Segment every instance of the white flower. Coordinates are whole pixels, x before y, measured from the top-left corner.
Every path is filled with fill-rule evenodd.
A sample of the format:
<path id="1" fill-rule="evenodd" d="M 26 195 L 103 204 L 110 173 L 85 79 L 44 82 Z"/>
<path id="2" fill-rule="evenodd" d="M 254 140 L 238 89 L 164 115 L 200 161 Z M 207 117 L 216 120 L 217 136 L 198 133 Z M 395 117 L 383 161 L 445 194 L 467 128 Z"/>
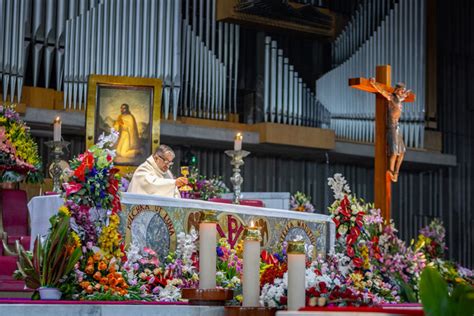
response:
<path id="1" fill-rule="evenodd" d="M 328 184 L 331 188 L 332 189 L 334 194 L 334 199 L 339 200 L 343 199 L 345 194 L 350 194 L 350 188 L 345 179 L 340 173 L 335 173 L 337 174 L 334 174 L 333 178 L 328 178 Z"/>
<path id="2" fill-rule="evenodd" d="M 348 229 L 348 227 L 347 226 L 343 224 L 344 225 L 340 225 L 338 229 L 338 233 L 341 235 L 345 235 L 347 233 Z"/>
<path id="3" fill-rule="evenodd" d="M 111 128 L 110 132 L 111 133 L 106 136 L 105 133 L 103 133 L 99 136 L 98 141 L 96 145 L 99 148 L 107 148 L 105 147 L 111 148 L 117 141 L 119 137 L 119 132 L 114 130 L 115 129 Z M 115 152 L 114 155 L 115 157 Z"/>
<path id="4" fill-rule="evenodd" d="M 181 297 L 181 292 L 179 288 L 171 284 L 173 280 L 169 281 L 165 288 L 162 288 L 159 292 L 158 297 L 159 301 L 170 302 L 178 301 Z"/>

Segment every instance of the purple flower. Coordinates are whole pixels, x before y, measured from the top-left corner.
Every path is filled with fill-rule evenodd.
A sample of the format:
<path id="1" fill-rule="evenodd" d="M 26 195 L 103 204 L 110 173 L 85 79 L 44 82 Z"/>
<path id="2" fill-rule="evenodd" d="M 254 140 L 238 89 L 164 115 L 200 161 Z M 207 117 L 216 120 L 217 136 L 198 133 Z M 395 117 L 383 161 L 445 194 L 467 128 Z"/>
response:
<path id="1" fill-rule="evenodd" d="M 223 251 L 220 247 L 216 247 L 216 249 L 218 257 L 222 257 L 224 256 L 224 252 Z"/>
<path id="2" fill-rule="evenodd" d="M 120 190 L 124 192 L 126 192 L 128 189 L 129 185 L 129 181 L 124 177 L 122 177 L 121 180 Z"/>

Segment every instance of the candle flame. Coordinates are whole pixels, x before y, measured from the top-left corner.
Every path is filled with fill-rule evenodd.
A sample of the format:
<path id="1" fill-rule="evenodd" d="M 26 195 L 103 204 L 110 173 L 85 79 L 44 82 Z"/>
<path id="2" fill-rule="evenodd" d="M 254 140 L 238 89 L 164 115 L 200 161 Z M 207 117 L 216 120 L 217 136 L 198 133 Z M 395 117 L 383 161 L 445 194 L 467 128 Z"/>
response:
<path id="1" fill-rule="evenodd" d="M 238 140 L 242 140 L 243 137 L 241 133 L 240 132 L 236 134 L 235 139 Z"/>
<path id="2" fill-rule="evenodd" d="M 254 223 L 252 219 L 251 221 L 250 223 L 250 227 L 254 228 L 252 227 L 254 227 Z"/>
<path id="3" fill-rule="evenodd" d="M 61 117 L 57 116 L 54 121 L 55 123 L 60 122 L 60 118 Z"/>

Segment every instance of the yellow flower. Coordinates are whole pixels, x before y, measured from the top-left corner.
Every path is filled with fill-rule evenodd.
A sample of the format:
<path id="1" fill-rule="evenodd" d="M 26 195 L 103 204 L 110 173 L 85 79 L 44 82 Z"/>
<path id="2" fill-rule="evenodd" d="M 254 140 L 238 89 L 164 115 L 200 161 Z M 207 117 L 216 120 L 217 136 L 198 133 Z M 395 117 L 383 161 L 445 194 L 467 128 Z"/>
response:
<path id="1" fill-rule="evenodd" d="M 59 213 L 59 214 L 70 217 L 71 215 L 71 214 L 67 207 L 63 205 L 63 206 L 60 207 L 58 211 Z"/>
<path id="2" fill-rule="evenodd" d="M 73 239 L 75 244 L 75 248 L 81 247 L 81 242 L 80 237 L 76 234 L 78 233 L 72 232 L 71 235 Z"/>

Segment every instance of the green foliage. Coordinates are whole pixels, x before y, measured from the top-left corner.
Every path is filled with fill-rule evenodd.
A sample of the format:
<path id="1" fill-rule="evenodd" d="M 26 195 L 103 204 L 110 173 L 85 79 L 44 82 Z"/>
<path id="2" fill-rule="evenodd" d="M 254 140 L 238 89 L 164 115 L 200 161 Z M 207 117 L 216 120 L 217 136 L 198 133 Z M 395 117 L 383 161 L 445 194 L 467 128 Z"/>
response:
<path id="1" fill-rule="evenodd" d="M 36 239 L 33 252 L 26 251 L 21 245 L 18 245 L 19 258 L 17 263 L 18 269 L 14 274 L 15 278 L 24 280 L 26 285 L 32 289 L 36 289 L 41 286 L 52 287 L 59 287 L 61 284 L 61 280 L 65 278 L 72 270 L 82 255 L 81 248 L 77 246 L 71 234 L 69 225 L 70 217 L 61 213 L 54 216 L 50 219 L 52 226 L 49 236 L 42 242 L 39 237 Z"/>
<path id="2" fill-rule="evenodd" d="M 424 311 L 427 316 L 460 315 L 458 316 L 466 315 L 470 316 L 474 314 L 474 287 L 464 284 L 460 284 L 454 285 L 453 289 L 451 290 L 446 282 L 437 270 L 431 267 L 426 267 L 421 275 L 420 286 L 420 295 Z"/>

